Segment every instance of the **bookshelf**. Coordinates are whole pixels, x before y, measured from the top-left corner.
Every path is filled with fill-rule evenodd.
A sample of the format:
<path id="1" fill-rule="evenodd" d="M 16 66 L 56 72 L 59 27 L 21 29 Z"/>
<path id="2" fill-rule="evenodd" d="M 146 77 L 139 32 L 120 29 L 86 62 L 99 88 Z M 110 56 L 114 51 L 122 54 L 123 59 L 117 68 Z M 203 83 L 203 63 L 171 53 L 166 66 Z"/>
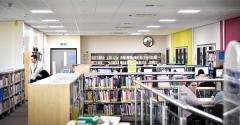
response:
<path id="1" fill-rule="evenodd" d="M 24 89 L 24 69 L 22 68 L 18 68 L 16 69 L 12 69 L 0 72 L 0 116 L 11 112 L 15 110 L 17 105 L 18 105 L 24 102 L 25 90 Z"/>
<path id="2" fill-rule="evenodd" d="M 75 73 L 60 73 L 51 76 L 47 78 L 36 82 L 31 84 L 29 84 L 29 91 L 28 114 L 28 124 L 33 125 L 66 125 L 70 120 L 77 119 L 77 118 L 82 112 L 82 106 L 83 106 L 82 102 L 81 102 L 83 98 L 82 97 L 82 75 Z"/>
<path id="3" fill-rule="evenodd" d="M 133 118 L 127 120 L 134 121 L 135 109 L 135 101 L 134 103 L 135 97 L 135 89 L 134 89 L 136 85 L 134 84 L 133 80 L 138 79 L 140 80 L 140 77 L 131 75 L 126 75 L 126 73 L 122 74 L 118 73 L 113 76 L 113 74 L 109 74 L 89 73 L 91 74 L 86 74 L 84 80 L 84 114 L 87 115 L 101 115 L 120 116 L 122 120 L 123 119 L 125 119 L 122 117 L 129 117 Z M 138 111 L 140 111 L 140 105 L 137 105 Z"/>
<path id="4" fill-rule="evenodd" d="M 169 72 L 140 72 L 138 73 L 91 73 L 85 74 L 84 81 L 84 85 L 83 89 L 84 93 L 84 115 L 105 115 L 120 116 L 122 120 L 130 121 L 134 121 L 135 119 L 135 109 L 136 107 L 137 113 L 137 115 L 140 115 L 140 109 L 141 107 L 140 102 L 137 98 L 138 102 L 135 107 L 135 97 L 136 92 L 135 89 L 136 85 L 133 80 L 137 80 L 146 79 L 145 75 L 158 75 L 168 75 L 179 74 L 194 75 L 194 72 L 181 73 L 181 72 L 177 73 Z M 169 89 L 173 89 L 172 87 Z M 165 92 L 163 89 L 161 90 Z M 168 88 L 163 88 L 166 89 Z"/>
<path id="5" fill-rule="evenodd" d="M 161 53 L 91 53 L 91 64 L 94 65 L 103 65 L 105 61 L 109 62 L 110 65 L 127 65 L 127 61 L 132 59 L 137 60 L 137 64 L 140 65 L 145 65 L 148 60 L 150 64 L 158 64 L 162 62 L 161 57 L 162 59 Z"/>

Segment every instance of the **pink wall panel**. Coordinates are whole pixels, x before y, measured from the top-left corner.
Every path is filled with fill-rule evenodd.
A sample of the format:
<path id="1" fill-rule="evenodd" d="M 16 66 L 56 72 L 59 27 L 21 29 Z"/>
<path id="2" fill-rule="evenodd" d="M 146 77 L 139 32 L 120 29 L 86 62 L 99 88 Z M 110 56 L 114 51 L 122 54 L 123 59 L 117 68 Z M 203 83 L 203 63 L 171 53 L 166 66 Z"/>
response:
<path id="1" fill-rule="evenodd" d="M 227 47 L 228 43 L 232 40 L 239 40 L 240 42 L 240 17 L 235 18 L 226 20 L 225 21 L 225 48 Z"/>

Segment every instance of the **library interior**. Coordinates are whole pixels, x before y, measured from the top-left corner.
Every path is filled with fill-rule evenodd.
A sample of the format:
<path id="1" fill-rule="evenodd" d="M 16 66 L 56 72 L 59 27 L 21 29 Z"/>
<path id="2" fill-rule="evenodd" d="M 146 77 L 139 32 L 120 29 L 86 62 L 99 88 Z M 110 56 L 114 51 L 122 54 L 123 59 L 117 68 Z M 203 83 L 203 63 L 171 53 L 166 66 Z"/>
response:
<path id="1" fill-rule="evenodd" d="M 104 0 L 0 0 L 0 114 L 0 125 L 240 125 L 239 111 L 240 103 L 240 13 L 240 0 Z"/>

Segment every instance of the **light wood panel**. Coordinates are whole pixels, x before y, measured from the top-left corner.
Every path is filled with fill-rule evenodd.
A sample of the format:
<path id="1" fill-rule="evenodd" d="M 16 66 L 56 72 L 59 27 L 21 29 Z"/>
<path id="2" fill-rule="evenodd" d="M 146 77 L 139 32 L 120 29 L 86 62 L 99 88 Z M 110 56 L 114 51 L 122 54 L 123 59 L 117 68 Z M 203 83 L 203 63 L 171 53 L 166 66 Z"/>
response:
<path id="1" fill-rule="evenodd" d="M 28 87 L 30 76 L 30 69 L 31 57 L 30 59 L 31 55 L 31 52 L 29 51 L 25 51 L 24 54 L 24 61 L 23 59 L 24 62 L 25 74 L 24 78 L 25 76 L 25 100 L 28 100 Z"/>
<path id="2" fill-rule="evenodd" d="M 45 84 L 40 84 L 36 85 L 32 84 L 29 84 L 29 100 L 28 104 L 29 108 L 28 111 L 29 121 L 29 125 L 65 125 L 69 121 L 70 115 L 69 117 L 70 109 L 70 86 L 66 84 L 55 85 Z"/>
<path id="3" fill-rule="evenodd" d="M 73 93 L 73 87 L 74 81 L 81 75 L 61 74 L 56 74 L 45 79 L 38 81 L 39 82 L 29 84 L 28 89 L 29 93 L 28 100 L 28 125 L 66 125 L 70 119 L 71 99 L 74 96 L 69 94 Z"/>

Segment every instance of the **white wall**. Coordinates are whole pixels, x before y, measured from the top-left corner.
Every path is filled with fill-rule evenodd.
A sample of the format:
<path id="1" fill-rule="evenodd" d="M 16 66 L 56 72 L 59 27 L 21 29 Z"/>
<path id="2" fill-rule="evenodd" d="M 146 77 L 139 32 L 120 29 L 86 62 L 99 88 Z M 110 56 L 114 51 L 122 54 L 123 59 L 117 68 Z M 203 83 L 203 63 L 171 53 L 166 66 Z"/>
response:
<path id="1" fill-rule="evenodd" d="M 160 52 L 164 54 L 165 54 L 166 50 L 167 42 L 167 36 L 152 36 L 154 40 L 154 45 L 151 47 L 145 47 L 143 44 L 143 40 L 144 36 L 81 36 L 81 51 L 85 52 L 87 51 L 90 53 L 136 53 L 155 52 Z"/>
<path id="2" fill-rule="evenodd" d="M 198 45 L 209 44 L 216 44 L 216 49 L 219 50 L 220 50 L 220 22 L 218 22 L 216 23 L 207 25 L 195 28 L 193 28 L 193 64 L 197 64 L 197 56 L 196 58 L 197 52 L 197 47 Z"/>
<path id="3" fill-rule="evenodd" d="M 47 42 L 44 42 L 48 44 L 43 46 L 48 47 L 44 49 L 48 49 L 45 52 L 45 67 L 50 74 L 50 49 L 53 48 L 77 48 L 77 63 L 80 64 L 80 50 L 81 52 L 80 45 L 80 36 L 47 36 Z M 67 43 L 67 46 L 61 46 L 60 43 Z"/>
<path id="4" fill-rule="evenodd" d="M 0 53 L 1 51 L 0 58 L 1 59 L 0 66 L 0 70 L 3 70 L 16 67 L 22 67 L 23 65 L 23 22 L 21 21 L 0 21 Z"/>

